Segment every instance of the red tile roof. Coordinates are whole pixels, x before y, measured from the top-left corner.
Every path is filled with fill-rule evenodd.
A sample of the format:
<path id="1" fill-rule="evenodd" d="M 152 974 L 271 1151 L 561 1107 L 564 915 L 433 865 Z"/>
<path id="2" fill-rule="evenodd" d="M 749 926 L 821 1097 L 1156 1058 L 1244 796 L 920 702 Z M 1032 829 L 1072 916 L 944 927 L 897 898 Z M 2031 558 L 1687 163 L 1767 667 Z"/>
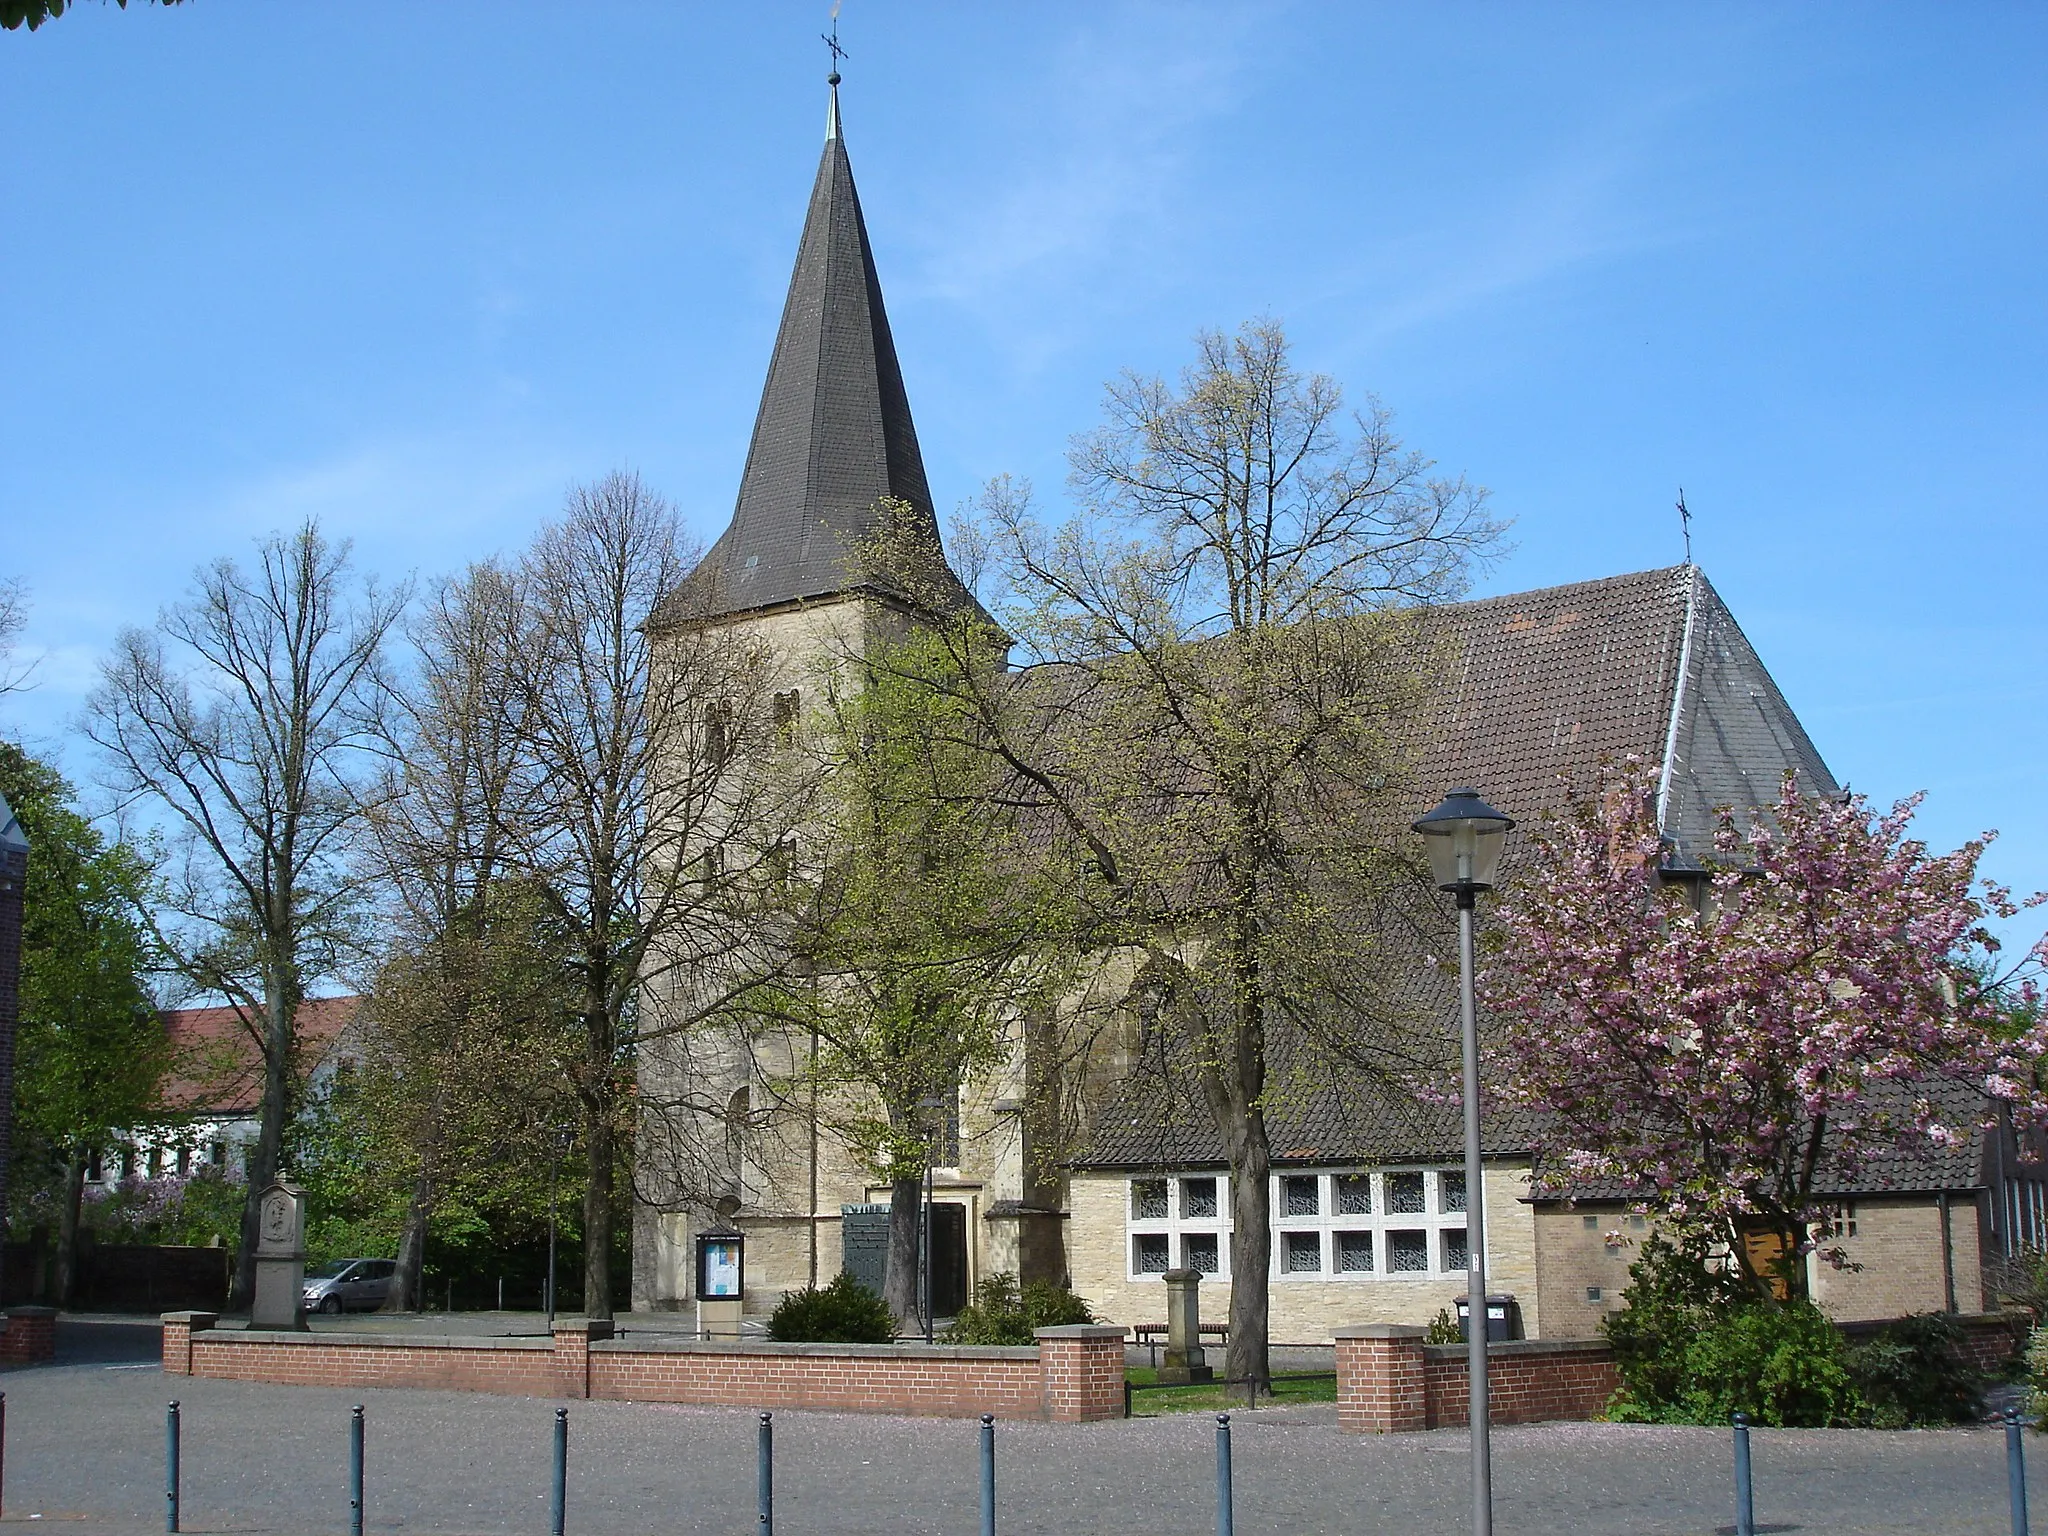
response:
<path id="1" fill-rule="evenodd" d="M 264 1077 L 263 1054 L 258 1040 L 259 1018 L 233 1006 L 163 1010 L 162 1014 L 172 1061 L 158 1092 L 158 1108 L 175 1114 L 204 1114 L 234 1117 L 255 1114 L 260 1106 Z M 357 1015 L 364 999 L 359 996 L 305 999 L 297 1012 L 297 1074 L 301 1082 L 326 1059 Z"/>

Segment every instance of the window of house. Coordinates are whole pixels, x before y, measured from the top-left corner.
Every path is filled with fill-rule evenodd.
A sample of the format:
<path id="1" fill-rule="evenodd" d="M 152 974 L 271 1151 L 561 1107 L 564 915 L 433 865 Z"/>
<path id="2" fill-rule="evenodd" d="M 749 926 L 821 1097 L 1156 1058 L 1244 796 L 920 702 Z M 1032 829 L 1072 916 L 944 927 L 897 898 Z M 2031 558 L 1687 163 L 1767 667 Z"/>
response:
<path id="1" fill-rule="evenodd" d="M 1228 1179 L 1210 1173 L 1136 1178 L 1128 1181 L 1127 1228 L 1130 1279 L 1154 1278 L 1175 1267 L 1188 1268 L 1205 1275 L 1222 1275 L 1228 1262 L 1229 1206 Z"/>
<path id="2" fill-rule="evenodd" d="M 1462 1172 L 1450 1169 L 1396 1169 L 1376 1173 L 1351 1170 L 1277 1175 L 1274 1182 L 1275 1272 L 1277 1279 L 1331 1278 L 1364 1279 L 1460 1275 L 1468 1268 L 1465 1183 Z"/>
<path id="3" fill-rule="evenodd" d="M 1855 1204 L 1846 1203 L 1831 1209 L 1827 1219 L 1827 1228 L 1829 1235 L 1835 1238 L 1851 1238 L 1857 1236 L 1857 1218 Z"/>
<path id="4" fill-rule="evenodd" d="M 162 1147 L 151 1147 L 147 1155 L 147 1176 L 152 1179 L 161 1178 L 164 1168 L 164 1153 Z"/>
<path id="5" fill-rule="evenodd" d="M 224 1166 L 227 1160 L 228 1146 L 225 1140 L 215 1140 L 211 1145 L 209 1151 L 209 1162 L 215 1166 Z"/>
<path id="6" fill-rule="evenodd" d="M 183 1178 L 190 1177 L 192 1156 L 190 1147 L 180 1146 L 176 1152 L 176 1172 L 178 1177 Z"/>
<path id="7" fill-rule="evenodd" d="M 773 696 L 773 721 L 775 741 L 780 746 L 788 746 L 794 742 L 800 704 L 800 694 L 798 690 L 776 692 Z"/>

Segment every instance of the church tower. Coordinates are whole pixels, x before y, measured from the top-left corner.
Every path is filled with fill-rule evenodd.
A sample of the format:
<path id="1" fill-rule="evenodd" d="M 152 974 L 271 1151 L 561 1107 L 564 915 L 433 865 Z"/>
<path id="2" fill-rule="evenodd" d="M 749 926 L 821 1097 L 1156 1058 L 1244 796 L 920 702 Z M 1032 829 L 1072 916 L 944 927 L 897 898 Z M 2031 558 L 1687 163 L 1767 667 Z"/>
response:
<path id="1" fill-rule="evenodd" d="M 757 682 L 712 731 L 717 757 L 766 741 L 759 772 L 774 775 L 775 742 L 785 754 L 802 719 L 824 707 L 824 687 L 858 686 L 834 664 L 931 618 L 988 617 L 943 559 L 937 520 L 845 141 L 834 72 L 822 152 L 730 523 L 694 569 L 656 612 L 652 627 L 674 647 L 714 640 L 757 658 Z M 788 1075 L 796 1063 L 768 1061 L 785 1043 L 690 1028 L 643 1048 L 639 1065 L 644 1113 L 636 1187 L 655 1197 L 635 1210 L 633 1305 L 660 1308 L 687 1302 L 694 1235 L 708 1219 L 736 1223 L 747 1235 L 748 1298 L 831 1277 L 842 1265 L 841 1212 L 870 1198 L 864 1172 L 816 1126 L 771 1125 L 755 1083 Z M 716 992 L 722 985 L 711 972 L 681 967 L 659 985 Z"/>
<path id="2" fill-rule="evenodd" d="M 865 599 L 905 608 L 901 586 L 863 554 L 882 529 L 882 509 L 891 502 L 910 508 L 911 534 L 938 546 L 937 520 L 841 125 L 836 72 L 832 78 L 826 137 L 731 521 L 678 595 L 691 623 L 754 623 L 799 611 Z M 975 601 L 948 571 L 949 601 Z"/>

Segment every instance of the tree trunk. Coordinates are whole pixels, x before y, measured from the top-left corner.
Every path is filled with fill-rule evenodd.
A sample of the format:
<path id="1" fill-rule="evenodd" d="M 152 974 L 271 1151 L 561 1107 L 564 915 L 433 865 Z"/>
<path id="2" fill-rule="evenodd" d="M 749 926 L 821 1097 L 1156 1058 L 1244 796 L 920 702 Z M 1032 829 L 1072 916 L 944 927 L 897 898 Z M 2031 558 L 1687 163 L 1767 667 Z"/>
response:
<path id="1" fill-rule="evenodd" d="M 922 1191 L 922 1178 L 895 1178 L 891 1185 L 890 1215 L 883 1296 L 903 1333 L 922 1332 L 922 1301 L 919 1266 Z"/>
<path id="2" fill-rule="evenodd" d="M 583 1204 L 584 1276 L 584 1315 L 590 1319 L 611 1320 L 614 1315 L 611 1291 L 611 1257 L 615 1179 L 613 1126 L 604 1106 L 585 1105 L 584 1143 L 588 1162 Z"/>
<path id="3" fill-rule="evenodd" d="M 411 1312 L 420 1310 L 425 1238 L 435 1203 L 435 1182 L 429 1165 L 423 1167 L 415 1179 L 412 1195 L 402 1224 L 391 1287 L 381 1310 L 389 1312 Z"/>
<path id="4" fill-rule="evenodd" d="M 290 1070 L 295 1009 L 294 989 L 278 969 L 273 969 L 267 979 L 266 1012 L 265 1073 L 259 1133 L 248 1167 L 248 1181 L 240 1227 L 240 1235 L 231 1308 L 246 1311 L 253 1303 L 256 1247 L 259 1233 L 261 1191 L 277 1176 L 290 1103 Z"/>
<path id="5" fill-rule="evenodd" d="M 1232 1383 L 1247 1384 L 1247 1391 L 1271 1392 L 1268 1319 L 1272 1232 L 1269 1141 L 1262 1111 L 1254 1107 L 1240 1118 L 1234 1135 L 1225 1135 L 1230 1154 L 1232 1220 L 1231 1257 L 1231 1297 L 1225 1373 Z"/>
<path id="6" fill-rule="evenodd" d="M 66 1159 L 63 1195 L 59 1214 L 52 1303 L 62 1309 L 71 1304 L 76 1279 L 79 1230 L 83 1189 L 88 1160 L 87 1148 L 73 1145 Z"/>

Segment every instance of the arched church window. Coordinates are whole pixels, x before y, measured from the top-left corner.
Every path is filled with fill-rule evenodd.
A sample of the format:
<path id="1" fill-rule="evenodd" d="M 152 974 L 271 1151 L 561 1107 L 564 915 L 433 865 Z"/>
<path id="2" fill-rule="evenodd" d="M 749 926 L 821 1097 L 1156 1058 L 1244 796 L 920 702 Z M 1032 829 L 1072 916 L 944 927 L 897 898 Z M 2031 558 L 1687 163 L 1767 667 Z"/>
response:
<path id="1" fill-rule="evenodd" d="M 734 746 L 732 726 L 733 712 L 729 701 L 715 700 L 706 707 L 704 721 L 704 749 L 706 762 L 714 767 L 722 765 L 729 757 Z"/>

